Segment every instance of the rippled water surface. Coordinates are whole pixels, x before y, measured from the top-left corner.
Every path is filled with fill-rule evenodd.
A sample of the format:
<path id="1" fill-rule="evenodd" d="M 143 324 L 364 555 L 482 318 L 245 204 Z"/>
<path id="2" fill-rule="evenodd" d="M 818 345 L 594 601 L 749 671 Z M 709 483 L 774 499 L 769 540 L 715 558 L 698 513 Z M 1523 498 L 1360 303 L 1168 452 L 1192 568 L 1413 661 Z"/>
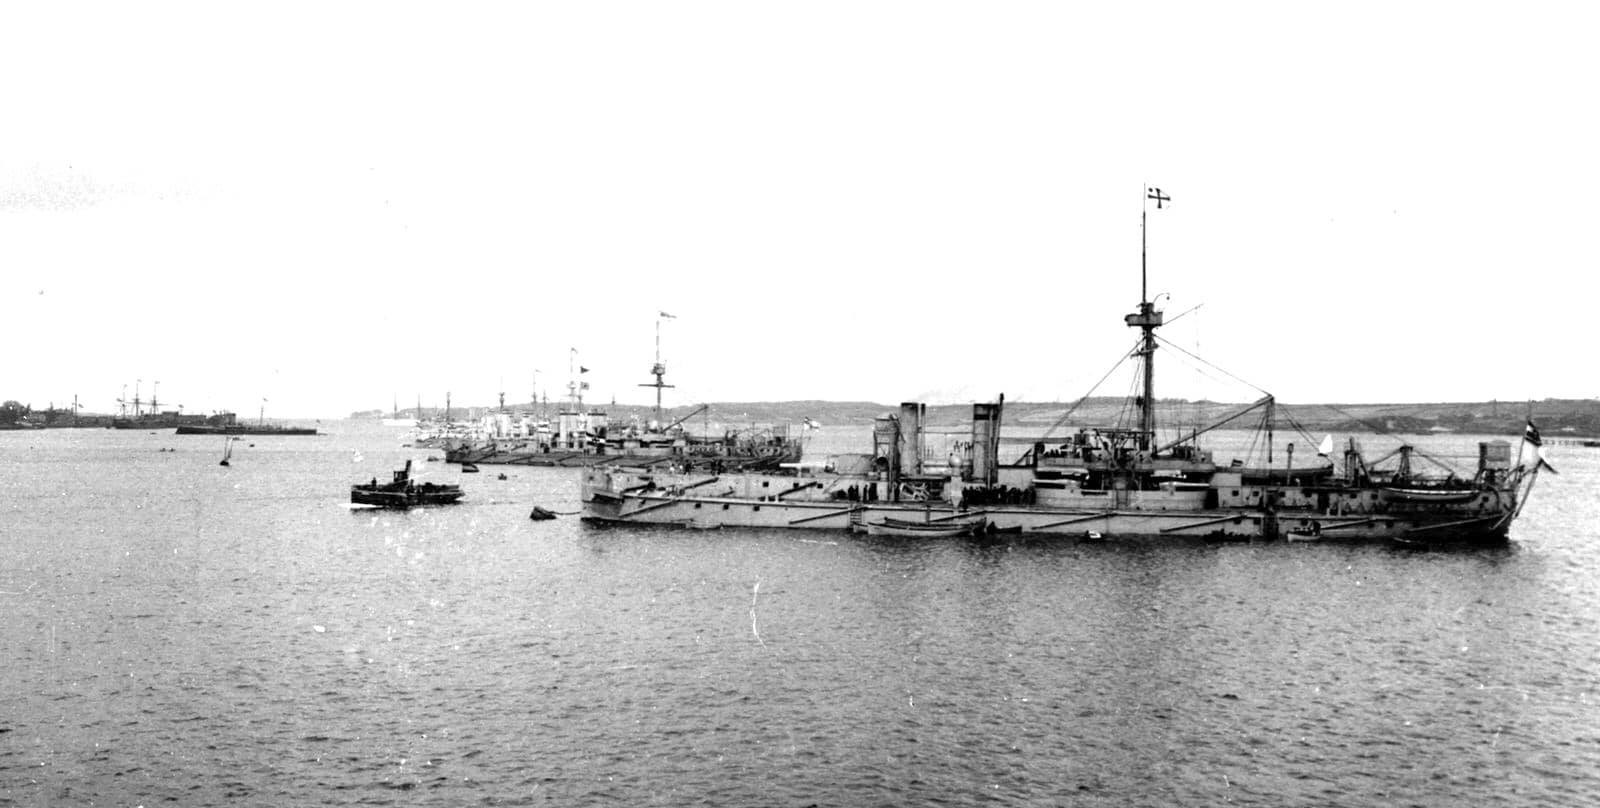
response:
<path id="1" fill-rule="evenodd" d="M 399 467 L 397 432 L 334 422 L 317 438 L 260 437 L 238 445 L 231 468 L 218 467 L 222 439 L 100 430 L 0 433 L 0 804 L 857 805 L 1562 805 L 1600 804 L 1600 503 L 1600 450 L 1558 447 L 1506 549 L 1438 553 L 1337 545 L 1080 545 L 1069 539 L 906 543 L 828 532 L 611 529 L 526 518 L 533 505 L 575 512 L 578 476 L 570 470 L 485 467 L 477 476 L 425 462 L 430 479 L 464 483 L 466 505 L 401 513 L 349 509 L 348 486 Z"/>

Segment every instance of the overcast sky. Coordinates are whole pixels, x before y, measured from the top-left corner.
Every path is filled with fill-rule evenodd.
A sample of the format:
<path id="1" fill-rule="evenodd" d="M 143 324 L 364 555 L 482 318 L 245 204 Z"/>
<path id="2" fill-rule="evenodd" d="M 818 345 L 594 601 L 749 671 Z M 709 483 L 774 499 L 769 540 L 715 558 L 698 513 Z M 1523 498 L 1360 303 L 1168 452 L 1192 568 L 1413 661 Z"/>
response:
<path id="1" fill-rule="evenodd" d="M 1149 285 L 1171 320 L 1166 339 L 1289 403 L 1515 399 L 1600 396 L 1590 365 L 1597 161 L 1595 14 L 1585 4 L 743 3 L 381 3 L 9 4 L 0 14 L 0 324 L 7 343 L 0 397 L 111 412 L 125 385 L 194 413 L 223 408 L 301 418 L 407 405 L 526 400 L 535 386 L 559 399 L 572 361 L 590 368 L 590 401 L 646 402 L 659 312 L 670 405 L 722 400 L 1070 400 L 1088 391 L 1134 340 L 1121 318 L 1139 303 L 1140 218 L 1146 184 L 1162 187 L 1174 204 L 1149 211 Z M 1165 350 L 1158 394 L 1248 401 L 1253 391 L 1165 373 L 1186 363 Z"/>

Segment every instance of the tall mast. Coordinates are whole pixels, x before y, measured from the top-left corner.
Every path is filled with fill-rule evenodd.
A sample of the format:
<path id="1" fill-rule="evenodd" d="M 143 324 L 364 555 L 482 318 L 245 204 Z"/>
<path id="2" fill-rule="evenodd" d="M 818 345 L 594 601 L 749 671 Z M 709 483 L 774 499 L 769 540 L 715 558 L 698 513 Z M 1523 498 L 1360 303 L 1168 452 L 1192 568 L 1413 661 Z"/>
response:
<path id="1" fill-rule="evenodd" d="M 1143 370 L 1142 395 L 1139 402 L 1140 419 L 1137 443 L 1140 451 L 1149 451 L 1154 445 L 1155 425 L 1154 355 L 1157 346 L 1153 332 L 1163 324 L 1162 314 L 1149 299 L 1147 279 L 1147 216 L 1148 200 L 1155 200 L 1159 211 L 1171 199 L 1156 188 L 1147 186 L 1145 200 L 1141 212 L 1141 300 L 1138 311 L 1124 317 L 1128 326 L 1142 328 L 1142 337 L 1137 351 Z"/>
<path id="2" fill-rule="evenodd" d="M 673 316 L 661 311 L 655 324 L 655 360 L 651 372 L 655 377 L 655 382 L 646 384 L 642 383 L 638 386 L 654 387 L 656 391 L 656 397 L 654 413 L 654 420 L 659 424 L 663 421 L 662 408 L 662 389 L 674 387 L 674 385 L 664 384 L 665 366 L 661 359 L 661 321 L 665 318 L 673 318 Z"/>
<path id="3" fill-rule="evenodd" d="M 577 349 L 574 347 L 569 350 L 569 380 L 568 384 L 569 392 L 569 405 L 573 412 L 581 411 L 577 377 L 574 371 Z"/>

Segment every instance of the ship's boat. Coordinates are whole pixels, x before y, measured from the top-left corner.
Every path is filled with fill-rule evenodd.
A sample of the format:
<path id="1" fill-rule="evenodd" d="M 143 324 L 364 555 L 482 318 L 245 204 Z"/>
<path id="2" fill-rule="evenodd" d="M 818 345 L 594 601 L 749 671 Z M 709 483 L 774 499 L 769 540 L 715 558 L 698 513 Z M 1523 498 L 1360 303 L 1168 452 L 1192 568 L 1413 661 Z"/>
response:
<path id="1" fill-rule="evenodd" d="M 880 522 L 870 522 L 865 525 L 867 535 L 909 538 L 945 538 L 974 535 L 982 523 L 915 522 L 886 518 Z"/>
<path id="2" fill-rule="evenodd" d="M 1389 486 L 1382 489 L 1384 497 L 1392 501 L 1415 503 L 1464 503 L 1480 495 L 1478 490 L 1470 487 L 1458 488 L 1431 487 L 1427 488 L 1406 488 Z"/>
<path id="3" fill-rule="evenodd" d="M 393 472 L 393 479 L 386 483 L 379 483 L 376 479 L 366 484 L 356 484 L 351 487 L 351 503 L 356 504 L 392 508 L 408 508 L 420 506 L 452 504 L 456 503 L 465 495 L 459 485 L 452 484 L 418 483 L 411 479 L 412 462 L 408 459 L 403 469 Z"/>

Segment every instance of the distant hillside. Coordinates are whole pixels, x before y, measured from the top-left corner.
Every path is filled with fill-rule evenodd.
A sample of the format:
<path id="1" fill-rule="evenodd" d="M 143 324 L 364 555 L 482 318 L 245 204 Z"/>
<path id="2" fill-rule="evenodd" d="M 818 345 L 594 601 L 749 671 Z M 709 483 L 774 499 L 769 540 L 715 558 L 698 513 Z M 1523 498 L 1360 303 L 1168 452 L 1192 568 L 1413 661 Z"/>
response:
<path id="1" fill-rule="evenodd" d="M 1295 422 L 1309 431 L 1422 433 L 1444 431 L 1477 434 L 1520 435 L 1531 410 L 1534 421 L 1546 435 L 1600 436 L 1600 399 L 1547 399 L 1536 402 L 1467 402 L 1331 404 L 1277 404 L 1277 417 L 1285 429 Z M 723 426 L 793 424 L 810 417 L 824 425 L 870 424 L 876 417 L 897 411 L 898 405 L 859 401 L 802 400 L 774 402 L 715 402 L 688 420 L 691 425 L 706 423 Z M 1163 424 L 1206 425 L 1244 408 L 1248 404 L 1160 400 Z M 1004 418 L 1007 425 L 1035 427 L 1041 434 L 1060 421 L 1075 405 L 1061 402 L 1006 402 Z M 1128 420 L 1123 399 L 1091 398 L 1077 404 L 1068 425 L 1077 426 L 1110 424 Z M 964 424 L 971 415 L 971 404 L 928 406 L 929 423 L 936 425 Z M 613 423 L 653 417 L 650 406 L 589 404 L 608 413 Z M 668 423 L 687 417 L 702 405 L 665 408 L 664 417 Z M 470 418 L 491 410 L 487 408 L 456 408 L 451 413 L 458 418 Z M 352 413 L 351 418 L 382 417 L 382 411 Z M 424 409 L 423 417 L 442 417 L 443 409 Z M 1255 424 L 1255 415 L 1240 420 L 1241 428 Z M 525 411 L 532 406 L 525 403 L 507 408 Z M 415 410 L 404 410 L 402 417 L 415 417 Z"/>

